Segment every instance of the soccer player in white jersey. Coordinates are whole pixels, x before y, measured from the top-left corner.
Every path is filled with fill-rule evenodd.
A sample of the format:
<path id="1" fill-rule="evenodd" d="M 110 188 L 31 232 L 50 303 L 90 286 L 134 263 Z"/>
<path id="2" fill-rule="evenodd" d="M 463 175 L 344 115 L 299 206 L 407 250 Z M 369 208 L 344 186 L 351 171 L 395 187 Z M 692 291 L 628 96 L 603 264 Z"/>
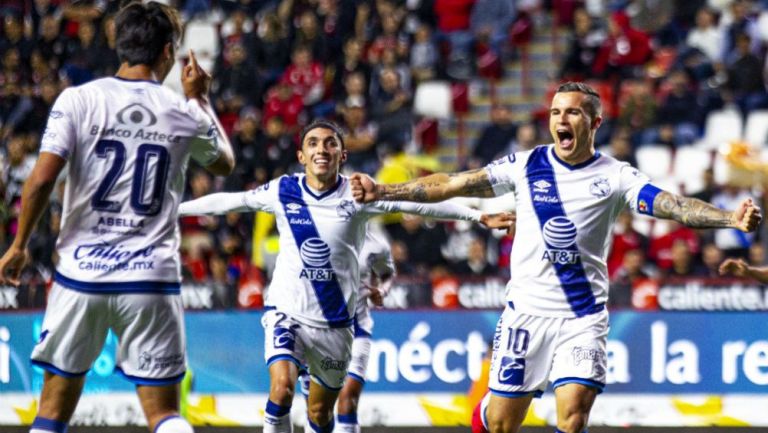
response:
<path id="1" fill-rule="evenodd" d="M 311 379 L 308 400 L 308 425 L 313 432 L 332 432 L 334 427 L 333 408 L 347 373 L 353 336 L 353 321 L 360 278 L 357 256 L 363 244 L 368 219 L 378 214 L 403 211 L 447 218 L 474 220 L 489 227 L 504 228 L 511 224 L 508 214 L 484 215 L 479 211 L 449 203 L 435 205 L 398 202 L 378 202 L 362 205 L 354 202 L 348 178 L 339 174 L 340 167 L 346 156 L 342 135 L 338 127 L 330 121 L 316 120 L 306 127 L 301 133 L 301 148 L 297 152 L 298 160 L 305 168 L 304 174 L 279 177 L 251 191 L 213 194 L 183 203 L 180 207 L 181 214 L 220 214 L 232 211 L 244 212 L 260 210 L 276 214 L 280 250 L 265 302 L 266 312 L 261 320 L 265 330 L 265 354 L 270 376 L 270 391 L 266 409 L 264 433 L 292 432 L 290 413 L 299 368 L 307 366 Z"/>
<path id="2" fill-rule="evenodd" d="M 596 396 L 603 389 L 606 375 L 606 336 L 608 332 L 608 314 L 605 307 L 608 285 L 606 257 L 610 248 L 610 233 L 617 215 L 627 205 L 637 212 L 679 222 L 695 228 L 735 228 L 745 232 L 755 231 L 761 219 L 760 211 L 749 198 L 733 211 L 722 210 L 704 202 L 663 191 L 651 184 L 648 178 L 629 165 L 597 152 L 594 147 L 594 136 L 602 120 L 599 94 L 583 83 L 565 83 L 558 88 L 551 102 L 549 127 L 555 143 L 511 154 L 480 169 L 454 174 L 437 174 L 394 185 L 378 185 L 366 175 L 356 174 L 351 176 L 355 198 L 361 202 L 376 200 L 416 200 L 423 202 L 444 200 L 456 196 L 488 197 L 514 192 L 516 200 L 517 224 L 516 241 L 511 253 L 511 277 L 506 289 L 508 305 L 497 324 L 489 383 L 491 395 L 482 417 L 492 433 L 517 432 L 533 397 L 540 395 L 551 380 L 555 391 L 557 418 L 557 432 L 582 433 L 587 427 L 588 416 Z"/>
<path id="3" fill-rule="evenodd" d="M 354 320 L 354 337 L 351 354 L 351 359 L 347 375 L 337 403 L 337 422 L 335 433 L 360 433 L 360 428 L 357 416 L 358 403 L 364 387 L 369 357 L 374 322 L 370 314 L 369 301 L 374 305 L 383 306 L 383 298 L 387 295 L 395 274 L 395 267 L 388 242 L 370 229 L 366 232 L 366 238 L 359 256 L 360 268 L 360 286 Z"/>
<path id="4" fill-rule="evenodd" d="M 85 377 L 100 352 L 110 327 L 118 337 L 117 369 L 135 385 L 150 430 L 157 433 L 190 433 L 193 428 L 178 415 L 179 384 L 186 370 L 186 347 L 180 289 L 179 229 L 177 223 L 177 210 L 185 183 L 185 172 L 190 156 L 215 174 L 228 175 L 235 165 L 231 147 L 220 128 L 207 99 L 211 77 L 198 66 L 193 53 L 181 76 L 186 99 L 160 85 L 173 66 L 181 25 L 176 11 L 157 2 L 133 3 L 120 10 L 116 18 L 117 52 L 121 64 L 116 75 L 64 90 L 53 106 L 42 140 L 40 154 L 33 171 L 24 186 L 20 222 L 16 238 L 0 260 L 0 284 L 17 282 L 26 260 L 26 248 L 35 225 L 44 211 L 59 173 L 68 165 L 61 229 L 55 248 L 59 258 L 39 340 L 32 353 L 32 362 L 46 370 L 38 414 L 31 427 L 31 433 L 64 433 L 82 392 Z"/>

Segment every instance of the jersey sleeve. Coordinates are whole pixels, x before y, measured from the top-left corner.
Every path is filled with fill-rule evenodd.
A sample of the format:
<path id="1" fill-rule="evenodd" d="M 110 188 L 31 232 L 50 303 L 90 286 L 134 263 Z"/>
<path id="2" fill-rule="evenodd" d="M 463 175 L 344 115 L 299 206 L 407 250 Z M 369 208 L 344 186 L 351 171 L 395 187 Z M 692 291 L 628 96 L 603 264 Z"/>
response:
<path id="1" fill-rule="evenodd" d="M 514 191 L 515 187 L 515 173 L 518 167 L 522 165 L 517 154 L 513 153 L 501 158 L 493 161 L 485 167 L 490 183 L 496 196 L 500 196 L 508 193 Z"/>
<path id="2" fill-rule="evenodd" d="M 55 154 L 67 160 L 74 151 L 77 141 L 77 126 L 79 122 L 76 115 L 79 111 L 79 103 L 77 90 L 74 88 L 68 88 L 63 91 L 57 99 L 54 104 L 49 115 L 45 129 L 42 135 L 40 152 L 46 152 Z"/>
<path id="3" fill-rule="evenodd" d="M 454 219 L 479 222 L 482 215 L 481 211 L 459 204 L 450 200 L 436 203 L 428 203 L 397 201 L 377 201 L 366 205 L 365 209 L 366 213 L 377 214 L 401 212 L 442 219 Z"/>
<path id="4" fill-rule="evenodd" d="M 650 178 L 629 164 L 623 163 L 620 169 L 620 179 L 621 191 L 624 201 L 630 208 L 636 212 L 652 216 L 654 215 L 653 204 L 655 198 L 662 190 L 651 183 Z"/>
<path id="5" fill-rule="evenodd" d="M 219 131 L 215 123 L 205 111 L 200 106 L 198 101 L 193 99 L 186 102 L 186 113 L 191 117 L 195 124 L 195 129 L 190 144 L 190 152 L 193 159 L 203 166 L 208 166 L 217 160 L 222 153 L 218 136 Z"/>
<path id="6" fill-rule="evenodd" d="M 263 211 L 271 213 L 275 213 L 275 207 L 280 205 L 278 195 L 280 177 L 262 185 L 245 193 L 245 205 L 250 209 L 256 211 Z"/>

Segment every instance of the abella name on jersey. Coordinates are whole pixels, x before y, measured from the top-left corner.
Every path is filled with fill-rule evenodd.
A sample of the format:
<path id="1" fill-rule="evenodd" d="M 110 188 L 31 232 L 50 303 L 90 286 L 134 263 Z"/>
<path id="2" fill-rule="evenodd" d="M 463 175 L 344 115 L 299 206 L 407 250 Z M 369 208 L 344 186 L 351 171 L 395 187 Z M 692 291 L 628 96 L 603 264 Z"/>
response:
<path id="1" fill-rule="evenodd" d="M 98 135 L 103 138 L 110 137 L 130 138 L 135 139 L 147 140 L 158 143 L 160 142 L 179 143 L 182 137 L 176 135 L 163 133 L 158 131 L 154 131 L 147 129 L 122 128 L 118 127 L 100 128 L 94 125 L 90 130 L 90 134 L 94 136 Z"/>

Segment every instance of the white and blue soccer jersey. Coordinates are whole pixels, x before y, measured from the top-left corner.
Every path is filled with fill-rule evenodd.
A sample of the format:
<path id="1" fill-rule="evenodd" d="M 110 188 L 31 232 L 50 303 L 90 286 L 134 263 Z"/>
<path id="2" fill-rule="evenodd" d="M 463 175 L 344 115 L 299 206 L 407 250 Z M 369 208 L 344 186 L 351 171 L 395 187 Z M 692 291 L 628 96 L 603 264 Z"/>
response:
<path id="1" fill-rule="evenodd" d="M 515 242 L 512 249 L 510 267 L 511 277 L 506 289 L 507 300 L 516 309 L 532 315 L 563 317 L 577 317 L 601 311 L 607 299 L 609 282 L 606 262 L 610 247 L 612 229 L 617 216 L 627 204 L 637 212 L 653 215 L 653 201 L 660 190 L 649 183 L 649 179 L 634 168 L 611 157 L 597 153 L 589 161 L 576 165 L 569 165 L 555 156 L 553 144 L 511 154 L 488 165 L 486 170 L 496 195 L 514 192 L 516 199 L 517 224 Z"/>
<path id="2" fill-rule="evenodd" d="M 63 202 L 62 227 L 56 246 L 59 259 L 55 276 L 57 282 L 70 289 L 98 293 L 179 293 L 181 268 L 179 255 L 180 233 L 177 223 L 177 210 L 185 185 L 185 173 L 190 155 L 204 166 L 214 162 L 220 155 L 215 124 L 195 101 L 188 101 L 158 83 L 147 81 L 133 81 L 110 77 L 65 90 L 53 105 L 42 139 L 41 152 L 55 153 L 68 161 L 68 174 Z"/>
<path id="3" fill-rule="evenodd" d="M 276 216 L 277 228 L 280 235 L 278 256 L 265 302 L 265 306 L 288 314 L 296 320 L 311 326 L 336 328 L 352 326 L 360 283 L 359 256 L 366 234 L 368 218 L 378 214 L 404 211 L 418 214 L 478 220 L 481 212 L 475 211 L 449 216 L 433 204 L 378 201 L 361 205 L 353 199 L 349 179 L 341 175 L 332 189 L 319 193 L 312 190 L 306 183 L 306 177 L 301 174 L 281 177 L 253 190 L 233 195 L 243 200 L 238 210 L 260 210 L 272 213 Z"/>
<path id="4" fill-rule="evenodd" d="M 370 294 L 369 283 L 378 284 L 383 277 L 392 277 L 395 273 L 395 266 L 390 247 L 386 240 L 379 235 L 370 230 L 367 230 L 365 240 L 359 256 L 361 282 L 355 317 L 355 336 L 371 336 L 373 328 L 373 320 L 369 314 L 368 298 Z"/>

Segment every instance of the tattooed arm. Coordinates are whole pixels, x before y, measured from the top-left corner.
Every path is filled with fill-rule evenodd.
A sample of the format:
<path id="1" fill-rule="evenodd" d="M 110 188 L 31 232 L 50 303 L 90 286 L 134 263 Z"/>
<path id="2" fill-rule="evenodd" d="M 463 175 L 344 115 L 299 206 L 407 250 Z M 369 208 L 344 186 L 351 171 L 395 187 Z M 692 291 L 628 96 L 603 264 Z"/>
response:
<path id="1" fill-rule="evenodd" d="M 655 197 L 653 205 L 654 215 L 659 218 L 671 219 L 693 228 L 735 228 L 745 232 L 750 232 L 756 229 L 761 219 L 760 209 L 754 205 L 751 199 L 744 200 L 736 210 L 731 211 L 720 209 L 706 202 L 693 198 L 686 197 L 663 191 Z"/>
<path id="2" fill-rule="evenodd" d="M 439 173 L 415 179 L 408 182 L 397 184 L 378 184 L 368 176 L 357 174 L 351 175 L 353 196 L 360 202 L 369 202 L 377 200 L 396 200 L 426 202 L 436 202 L 459 196 L 468 197 L 478 197 L 482 198 L 493 197 L 494 193 L 486 170 L 483 168 L 474 170 L 451 174 Z"/>

